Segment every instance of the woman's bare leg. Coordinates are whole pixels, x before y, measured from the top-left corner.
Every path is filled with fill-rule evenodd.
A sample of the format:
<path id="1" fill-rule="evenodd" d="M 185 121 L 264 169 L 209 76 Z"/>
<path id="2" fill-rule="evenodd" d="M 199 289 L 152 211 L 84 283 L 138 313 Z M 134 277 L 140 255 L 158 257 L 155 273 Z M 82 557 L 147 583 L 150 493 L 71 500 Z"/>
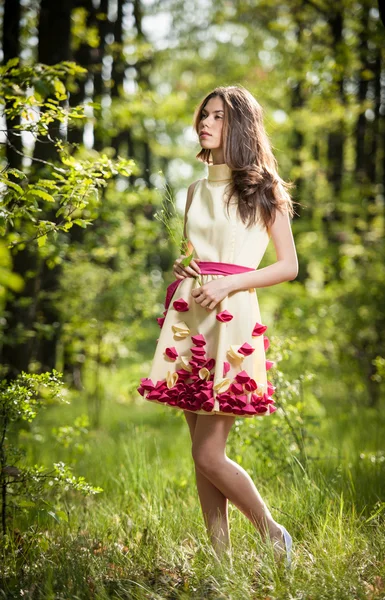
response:
<path id="1" fill-rule="evenodd" d="M 204 415 L 198 414 L 194 430 L 192 453 L 196 468 L 207 479 L 247 517 L 260 532 L 263 539 L 268 536 L 276 545 L 276 557 L 280 556 L 284 549 L 282 533 L 249 475 L 243 468 L 226 456 L 226 443 L 228 435 L 235 420 L 235 417 L 220 415 Z"/>
<path id="2" fill-rule="evenodd" d="M 218 557 L 222 556 L 223 552 L 230 548 L 230 540 L 228 518 L 228 500 L 218 488 L 200 471 L 195 467 L 196 482 L 204 520 L 212 545 Z M 184 411 L 189 428 L 192 442 L 193 441 L 195 428 L 198 416 L 190 411 Z"/>

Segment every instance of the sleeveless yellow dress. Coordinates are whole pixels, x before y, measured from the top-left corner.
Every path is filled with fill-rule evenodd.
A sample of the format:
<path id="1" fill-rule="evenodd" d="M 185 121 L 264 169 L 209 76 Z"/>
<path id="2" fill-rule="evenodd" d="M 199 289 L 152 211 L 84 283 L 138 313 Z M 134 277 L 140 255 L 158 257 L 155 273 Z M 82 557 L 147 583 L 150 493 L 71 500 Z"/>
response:
<path id="1" fill-rule="evenodd" d="M 146 400 L 205 415 L 221 414 L 230 416 L 247 417 L 268 415 L 276 410 L 272 396 L 275 388 L 267 378 L 267 372 L 274 363 L 265 357 L 270 342 L 264 333 L 267 328 L 262 322 L 255 288 L 231 293 L 212 310 L 200 306 L 191 295 L 191 290 L 224 275 L 200 275 L 200 281 L 190 276 L 181 281 L 163 318 L 157 319 L 161 329 L 148 377 L 142 378 L 138 391 Z M 226 206 L 227 187 L 231 180 L 231 170 L 226 164 L 208 165 L 208 176 L 196 182 L 186 221 L 187 237 L 194 247 L 194 257 L 207 261 L 230 263 L 257 269 L 271 238 L 263 225 L 257 224 L 248 229 L 237 214 L 237 198 L 233 196 L 228 217 Z"/>

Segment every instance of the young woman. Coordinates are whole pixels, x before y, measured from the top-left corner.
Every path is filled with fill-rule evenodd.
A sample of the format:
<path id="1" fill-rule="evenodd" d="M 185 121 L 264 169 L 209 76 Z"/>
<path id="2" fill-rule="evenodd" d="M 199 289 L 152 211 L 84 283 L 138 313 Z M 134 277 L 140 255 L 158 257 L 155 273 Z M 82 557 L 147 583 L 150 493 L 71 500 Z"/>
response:
<path id="1" fill-rule="evenodd" d="M 184 410 L 191 436 L 197 487 L 205 523 L 216 554 L 220 557 L 225 550 L 230 550 L 228 515 L 228 500 L 238 507 L 261 533 L 262 539 L 270 539 L 276 560 L 286 557 L 285 565 L 290 567 L 292 539 L 285 527 L 276 522 L 247 472 L 226 455 L 226 441 L 236 418 L 269 416 L 276 410 L 272 396 L 275 388 L 267 378 L 267 371 L 274 363 L 264 356 L 270 342 L 264 334 L 267 328 L 261 321 L 256 288 L 271 286 L 297 277 L 298 264 L 290 220 L 293 215 L 293 202 L 288 191 L 292 184 L 284 182 L 278 174 L 276 161 L 263 125 L 262 107 L 243 86 L 216 87 L 201 103 L 195 113 L 195 127 L 202 148 L 196 158 L 208 164 L 208 176 L 191 184 L 188 190 L 185 214 L 184 233 L 192 260 L 186 266 L 186 256 L 179 257 L 174 264 L 175 281 L 168 287 L 163 317 L 158 319 L 161 330 L 149 377 L 142 379 L 138 391 L 148 400 Z M 278 259 L 274 264 L 258 269 L 271 236 Z"/>

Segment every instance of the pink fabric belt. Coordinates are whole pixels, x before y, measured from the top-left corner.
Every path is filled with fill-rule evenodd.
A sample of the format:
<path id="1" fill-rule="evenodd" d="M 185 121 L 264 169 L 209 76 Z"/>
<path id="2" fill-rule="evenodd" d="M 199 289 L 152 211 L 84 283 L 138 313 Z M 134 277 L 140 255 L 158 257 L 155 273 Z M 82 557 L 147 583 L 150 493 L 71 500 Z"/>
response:
<path id="1" fill-rule="evenodd" d="M 198 264 L 202 275 L 228 275 L 254 271 L 255 269 L 239 265 L 221 262 L 199 261 Z M 166 311 L 178 286 L 183 280 L 178 279 L 174 281 L 167 287 L 165 304 L 164 304 Z"/>

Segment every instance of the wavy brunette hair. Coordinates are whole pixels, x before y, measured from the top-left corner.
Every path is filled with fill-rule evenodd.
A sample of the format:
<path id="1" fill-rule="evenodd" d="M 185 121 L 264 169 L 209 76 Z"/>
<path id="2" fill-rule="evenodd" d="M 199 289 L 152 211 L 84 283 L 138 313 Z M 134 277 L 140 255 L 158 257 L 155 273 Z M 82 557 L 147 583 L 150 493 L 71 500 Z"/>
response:
<path id="1" fill-rule="evenodd" d="M 278 165 L 272 151 L 271 145 L 263 124 L 263 110 L 261 106 L 250 92 L 241 86 L 219 86 L 207 95 L 194 112 L 194 128 L 199 136 L 199 124 L 202 117 L 202 112 L 209 100 L 214 97 L 222 98 L 224 106 L 224 119 L 222 133 L 224 161 L 232 171 L 232 181 L 230 185 L 227 203 L 227 210 L 229 215 L 229 205 L 233 194 L 238 194 L 238 210 L 240 218 L 249 227 L 262 221 L 268 231 L 274 221 L 277 210 L 289 212 L 291 218 L 294 214 L 293 201 L 288 191 L 295 184 L 285 182 L 278 174 Z M 212 165 L 211 150 L 202 148 L 195 158 Z"/>

